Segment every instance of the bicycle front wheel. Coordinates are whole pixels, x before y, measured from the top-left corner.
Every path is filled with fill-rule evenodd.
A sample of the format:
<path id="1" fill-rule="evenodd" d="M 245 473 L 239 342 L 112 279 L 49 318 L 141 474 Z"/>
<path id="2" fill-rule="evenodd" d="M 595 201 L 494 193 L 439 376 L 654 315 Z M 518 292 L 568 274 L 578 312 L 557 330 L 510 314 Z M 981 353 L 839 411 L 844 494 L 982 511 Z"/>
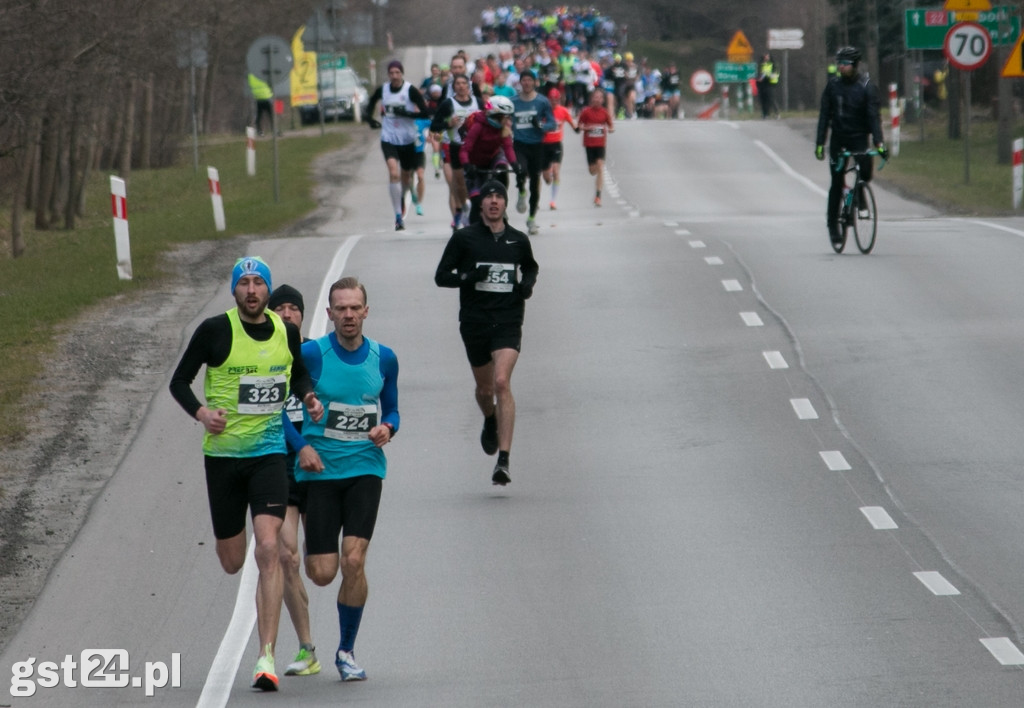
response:
<path id="1" fill-rule="evenodd" d="M 855 238 L 860 252 L 864 254 L 870 253 L 875 243 L 877 231 L 877 213 L 875 199 L 869 183 L 860 184 L 861 193 L 860 200 L 852 219 Z"/>

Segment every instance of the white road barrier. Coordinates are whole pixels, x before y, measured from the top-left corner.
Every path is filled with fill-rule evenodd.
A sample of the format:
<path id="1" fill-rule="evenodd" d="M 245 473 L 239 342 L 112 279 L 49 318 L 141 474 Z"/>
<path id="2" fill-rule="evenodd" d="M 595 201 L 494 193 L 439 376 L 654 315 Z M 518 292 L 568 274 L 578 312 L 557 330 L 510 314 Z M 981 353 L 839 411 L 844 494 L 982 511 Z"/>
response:
<path id="1" fill-rule="evenodd" d="M 120 280 L 132 280 L 132 267 L 130 250 L 129 231 L 127 215 L 126 185 L 123 179 L 111 176 L 110 180 L 111 188 L 111 197 L 118 275 Z"/>
<path id="2" fill-rule="evenodd" d="M 215 167 L 208 167 L 208 179 L 216 229 L 218 231 L 224 231 L 226 228 L 225 216 L 218 171 Z"/>

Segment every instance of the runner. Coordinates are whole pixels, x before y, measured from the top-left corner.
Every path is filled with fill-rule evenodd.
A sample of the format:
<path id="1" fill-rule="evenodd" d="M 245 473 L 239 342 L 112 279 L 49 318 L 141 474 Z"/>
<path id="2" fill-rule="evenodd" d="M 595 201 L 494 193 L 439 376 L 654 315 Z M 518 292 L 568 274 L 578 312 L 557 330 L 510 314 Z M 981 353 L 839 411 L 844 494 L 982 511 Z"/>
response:
<path id="1" fill-rule="evenodd" d="M 460 74 L 453 79 L 453 95 L 442 101 L 432 119 L 430 128 L 433 133 L 443 135 L 444 144 L 445 174 L 449 184 L 449 205 L 453 216 L 452 229 L 458 229 L 465 225 L 463 219 L 465 204 L 468 198 L 460 155 L 462 140 L 459 129 L 468 115 L 480 109 L 481 105 L 477 98 L 471 94 L 469 78 L 464 74 Z"/>
<path id="2" fill-rule="evenodd" d="M 381 144 L 389 176 L 389 193 L 395 215 L 395 231 L 404 230 L 404 193 L 410 189 L 413 172 L 416 167 L 416 131 L 415 118 L 418 112 L 426 116 L 428 109 L 420 91 L 404 80 L 404 68 L 399 60 L 392 60 L 388 66 L 389 82 L 377 88 L 369 100 L 367 111 L 371 128 L 381 128 Z M 381 121 L 373 119 L 375 106 L 381 102 Z"/>
<path id="3" fill-rule="evenodd" d="M 300 556 L 298 548 L 298 527 L 300 519 L 305 517 L 305 486 L 296 482 L 294 472 L 297 454 L 290 448 L 286 458 L 288 477 L 288 506 L 279 537 L 280 543 L 280 559 L 283 575 L 283 599 L 299 641 L 299 649 L 295 659 L 286 669 L 285 675 L 313 675 L 319 673 L 321 669 L 311 637 L 308 609 L 308 597 L 300 571 Z M 304 314 L 304 302 L 301 293 L 290 285 L 284 284 L 277 287 L 270 296 L 268 308 L 278 314 L 282 321 L 293 325 L 301 331 Z M 301 429 L 303 414 L 302 404 L 292 391 L 286 400 L 284 413 L 293 426 Z"/>
<path id="4" fill-rule="evenodd" d="M 563 153 L 563 127 L 566 122 L 577 132 L 577 124 L 573 119 L 571 111 L 560 103 L 561 93 L 556 89 L 551 89 L 548 96 L 557 126 L 555 130 L 545 134 L 542 142 L 544 150 L 542 165 L 542 176 L 545 183 L 551 185 L 551 200 L 549 205 L 551 210 L 555 210 L 560 181 L 560 171 Z"/>
<path id="5" fill-rule="evenodd" d="M 604 106 L 604 92 L 600 89 L 596 89 L 591 95 L 589 104 L 580 114 L 577 132 L 583 131 L 583 140 L 590 174 L 595 176 L 595 190 L 594 207 L 601 207 L 601 191 L 603 184 L 603 171 L 605 159 L 606 142 L 608 133 L 614 132 L 612 117 Z"/>
<path id="6" fill-rule="evenodd" d="M 490 180 L 481 187 L 481 221 L 453 234 L 445 248 L 435 273 L 435 283 L 440 287 L 460 288 L 460 330 L 475 382 L 475 398 L 484 418 L 480 444 L 487 455 L 499 454 L 491 476 L 493 485 L 507 485 L 510 481 L 509 458 L 515 423 L 515 403 L 509 383 L 520 352 L 525 302 L 532 294 L 539 270 L 527 235 L 510 226 L 505 217 L 508 200 L 506 188 L 499 182 Z"/>
<path id="7" fill-rule="evenodd" d="M 304 403 L 311 420 L 321 420 L 324 411 L 311 386 L 309 374 L 301 358 L 301 336 L 297 328 L 266 309 L 270 297 L 271 275 L 269 266 L 257 256 L 237 260 L 232 271 L 231 289 L 237 306 L 223 314 L 206 319 L 196 329 L 171 378 L 170 392 L 182 408 L 205 427 L 203 446 L 207 488 L 218 558 L 225 572 L 235 574 L 243 567 L 246 557 L 246 508 L 251 512 L 258 578 L 256 593 L 257 629 L 261 651 L 252 678 L 252 687 L 267 691 L 278 690 L 273 653 L 277 636 L 283 593 L 278 536 L 289 504 L 282 413 L 289 386 Z M 190 386 L 205 365 L 205 405 L 200 402 Z"/>
<path id="8" fill-rule="evenodd" d="M 533 236 L 539 232 L 535 219 L 540 199 L 540 174 L 542 169 L 543 153 L 542 139 L 545 133 L 555 129 L 556 125 L 549 100 L 536 92 L 536 77 L 532 70 L 523 70 L 520 78 L 521 90 L 518 96 L 513 100 L 515 108 L 514 133 L 514 144 L 518 162 L 522 169 L 517 174 L 517 189 L 519 193 L 516 210 L 520 213 L 525 213 L 527 209 L 525 182 L 528 175 L 530 192 L 527 225 L 528 233 Z"/>
<path id="9" fill-rule="evenodd" d="M 363 336 L 363 324 L 369 312 L 365 287 L 355 277 L 343 277 L 330 287 L 328 317 L 335 327 L 328 335 L 302 344 L 302 356 L 308 366 L 318 396 L 322 397 L 328 412 L 321 422 L 305 417 L 301 439 L 294 444 L 300 449 L 300 465 L 295 477 L 308 486 L 306 529 L 306 571 L 311 580 L 320 587 L 331 584 L 340 570 L 342 579 L 337 598 L 340 638 L 335 664 L 343 681 L 366 680 L 366 672 L 356 663 L 353 650 L 368 594 L 365 561 L 376 522 L 387 463 L 382 448 L 396 435 L 401 421 L 398 409 L 398 361 L 392 349 Z"/>

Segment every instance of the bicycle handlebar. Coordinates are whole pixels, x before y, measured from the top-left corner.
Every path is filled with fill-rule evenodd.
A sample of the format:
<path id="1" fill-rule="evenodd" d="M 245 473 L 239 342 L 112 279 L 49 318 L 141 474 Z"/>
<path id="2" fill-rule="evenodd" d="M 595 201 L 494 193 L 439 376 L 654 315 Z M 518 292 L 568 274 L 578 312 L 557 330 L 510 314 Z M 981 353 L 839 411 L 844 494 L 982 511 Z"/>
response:
<path id="1" fill-rule="evenodd" d="M 837 173 L 839 170 L 838 165 L 844 164 L 846 158 L 852 157 L 854 158 L 870 156 L 881 156 L 881 154 L 876 148 L 871 148 L 865 151 L 852 152 L 846 149 L 841 150 L 837 157 Z M 881 157 L 881 161 L 878 168 L 879 170 L 883 169 L 888 160 L 888 157 Z"/>

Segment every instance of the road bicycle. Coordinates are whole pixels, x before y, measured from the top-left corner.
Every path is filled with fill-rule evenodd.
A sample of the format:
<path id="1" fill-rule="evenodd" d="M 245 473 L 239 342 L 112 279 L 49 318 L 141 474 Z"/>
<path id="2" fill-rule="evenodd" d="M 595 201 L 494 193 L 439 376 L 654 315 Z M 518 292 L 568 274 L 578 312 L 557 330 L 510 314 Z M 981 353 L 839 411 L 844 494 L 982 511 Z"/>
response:
<path id="1" fill-rule="evenodd" d="M 877 221 L 878 217 L 875 198 L 870 183 L 862 179 L 859 158 L 881 154 L 874 148 L 864 152 L 851 152 L 844 149 L 836 157 L 836 172 L 842 171 L 844 184 L 838 223 L 840 234 L 840 240 L 831 242 L 835 253 L 841 253 L 845 247 L 848 229 L 852 228 L 860 253 L 867 254 L 874 248 L 877 232 Z M 849 173 L 854 173 L 853 185 L 848 184 Z M 887 159 L 883 158 L 879 166 L 879 172 L 884 166 Z"/>

